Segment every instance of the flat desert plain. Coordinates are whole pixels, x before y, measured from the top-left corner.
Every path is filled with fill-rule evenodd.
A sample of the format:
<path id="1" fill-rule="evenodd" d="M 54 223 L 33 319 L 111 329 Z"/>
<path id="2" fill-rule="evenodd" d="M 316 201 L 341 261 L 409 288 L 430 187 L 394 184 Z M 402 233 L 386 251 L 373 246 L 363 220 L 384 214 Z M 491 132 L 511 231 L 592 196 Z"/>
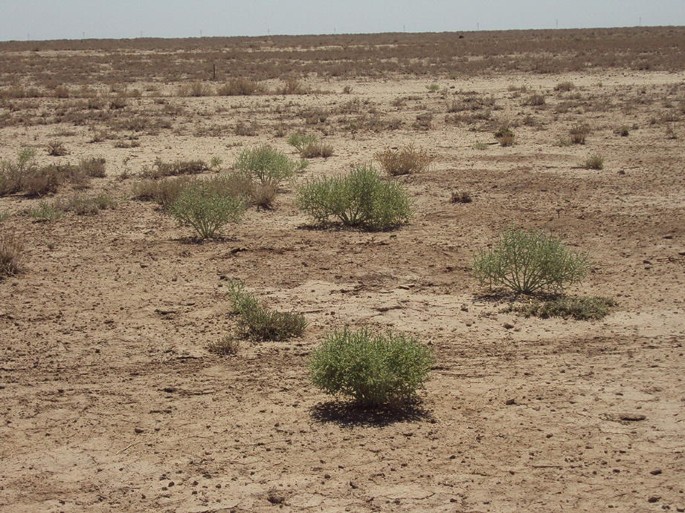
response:
<path id="1" fill-rule="evenodd" d="M 108 512 L 137 511 L 204 513 L 265 511 L 616 512 L 685 511 L 685 28 L 174 40 L 22 42 L 0 44 L 0 155 L 5 171 L 18 166 L 18 154 L 33 156 L 29 166 L 76 165 L 85 158 L 105 159 L 105 173 L 37 197 L 18 191 L 0 196 L 0 235 L 22 245 L 19 271 L 0 280 L 0 510 L 8 512 Z M 198 242 L 153 202 L 136 199 L 136 186 L 163 162 L 204 161 L 203 177 L 232 172 L 239 152 L 265 143 L 297 158 L 287 138 L 297 132 L 312 134 L 333 148 L 332 157 L 310 159 L 307 168 L 281 184 L 270 209 L 250 207 L 240 223 L 227 225 L 221 238 Z M 332 330 L 348 327 L 408 333 L 432 349 L 435 361 L 419 404 L 402 412 L 360 410 L 313 387 L 309 377 L 309 355 Z M 566 289 L 567 295 L 612 297 L 616 304 L 602 320 L 526 317 L 511 308 L 531 300 L 484 288 L 473 275 L 472 260 L 510 226 L 544 230 L 591 259 L 587 279 Z M 346 174 L 354 165 L 373 164 L 379 171 L 378 152 L 410 145 L 431 155 L 431 165 L 420 173 L 388 178 L 407 188 L 414 212 L 408 225 L 382 232 L 317 227 L 296 205 L 297 189 L 314 178 Z M 237 330 L 227 291 L 230 280 L 239 280 L 270 308 L 303 313 L 308 323 L 304 336 L 281 342 L 258 342 L 242 338 L 235 356 L 216 355 L 208 347 Z M 61 207 L 100 196 L 108 208 L 86 211 Z M 493 134 L 505 126 L 514 134 L 513 145 L 502 146 Z M 584 127 L 585 144 L 573 144 L 573 127 Z M 597 156 L 604 168 L 588 169 L 588 158 Z M 453 194 L 470 196 L 470 203 L 452 202 Z"/>

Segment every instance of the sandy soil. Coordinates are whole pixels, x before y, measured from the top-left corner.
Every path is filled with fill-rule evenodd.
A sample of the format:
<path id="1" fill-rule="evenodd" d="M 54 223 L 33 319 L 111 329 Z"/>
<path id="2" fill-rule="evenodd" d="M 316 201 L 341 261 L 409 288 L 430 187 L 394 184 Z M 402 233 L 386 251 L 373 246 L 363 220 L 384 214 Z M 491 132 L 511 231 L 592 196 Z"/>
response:
<path id="1" fill-rule="evenodd" d="M 26 241 L 25 272 L 0 282 L 0 510 L 10 512 L 143 511 L 174 512 L 321 511 L 570 512 L 685 510 L 685 358 L 685 184 L 682 112 L 669 122 L 662 119 L 685 103 L 685 73 L 608 72 L 589 75 L 508 75 L 436 81 L 445 93 L 429 93 L 427 80 L 310 81 L 308 85 L 325 92 L 300 96 L 166 98 L 186 111 L 173 119 L 175 130 L 139 136 L 140 148 L 114 148 L 111 141 L 90 144 L 91 129 L 64 125 L 1 128 L 0 158 L 13 159 L 21 145 L 38 145 L 40 162 L 54 162 L 43 150 L 45 142 L 59 137 L 71 151 L 62 161 L 97 155 L 107 159 L 108 177 L 94 180 L 93 190 L 108 191 L 119 199 L 117 208 L 92 217 L 68 215 L 52 223 L 36 223 L 20 212 L 38 201 L 16 196 L 0 198 L 0 209 L 13 214 L 0 227 L 21 234 Z M 158 156 L 166 160 L 221 157 L 228 168 L 242 148 L 266 141 L 293 153 L 270 129 L 285 118 L 297 128 L 287 108 L 335 109 L 355 99 L 404 125 L 393 131 L 346 130 L 332 113 L 325 125 L 304 127 L 327 133 L 336 155 L 316 161 L 278 196 L 274 211 L 252 211 L 220 241 L 198 244 L 152 205 L 128 199 L 136 174 Z M 469 272 L 473 256 L 511 223 L 546 229 L 590 255 L 594 268 L 586 281 L 569 292 L 614 297 L 619 306 L 601 322 L 526 318 L 504 311 L 510 300 L 488 298 Z M 408 331 L 433 348 L 437 361 L 419 408 L 401 416 L 361 414 L 321 394 L 308 382 L 307 356 L 329 330 L 347 325 Z M 305 229 L 307 220 L 294 206 L 294 190 L 309 177 L 344 172 L 353 164 L 371 161 L 377 150 L 409 143 L 428 149 L 437 157 L 429 172 L 402 179 L 411 192 L 416 212 L 410 225 L 388 233 Z M 238 278 L 273 307 L 304 312 L 309 323 L 305 337 L 286 343 L 242 343 L 238 356 L 221 358 L 206 348 L 236 326 L 224 290 L 229 278 Z M 507 148 L 496 145 L 491 130 L 445 122 L 446 101 L 468 91 L 497 100 L 494 117 L 514 123 L 518 143 Z M 256 137 L 192 135 L 198 127 L 234 123 L 239 119 L 255 120 L 262 127 Z M 558 144 L 572 123 L 587 121 L 593 129 L 585 146 Z M 605 170 L 592 172 L 578 165 L 592 152 L 605 156 Z M 434 112 L 430 130 L 412 128 L 417 114 Z M 473 204 L 451 204 L 450 192 L 470 191 Z M 522 105 L 532 92 L 544 94 L 547 103 L 539 108 Z M 556 93 L 553 86 L 567 79 L 578 87 L 570 93 Z M 631 127 L 627 138 L 613 133 L 622 124 Z M 152 103 L 144 95 L 136 105 Z M 125 170 L 134 178 L 118 179 Z"/>

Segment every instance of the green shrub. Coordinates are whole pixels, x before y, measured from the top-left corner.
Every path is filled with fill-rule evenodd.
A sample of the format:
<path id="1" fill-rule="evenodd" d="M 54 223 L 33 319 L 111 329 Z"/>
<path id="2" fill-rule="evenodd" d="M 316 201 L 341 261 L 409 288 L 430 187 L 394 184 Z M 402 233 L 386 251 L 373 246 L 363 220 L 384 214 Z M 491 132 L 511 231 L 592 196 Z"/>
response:
<path id="1" fill-rule="evenodd" d="M 227 223 L 239 221 L 245 209 L 244 199 L 227 194 L 210 181 L 197 180 L 189 183 L 179 191 L 178 196 L 168 208 L 168 212 L 182 225 L 192 227 L 200 239 L 214 238 Z"/>
<path id="2" fill-rule="evenodd" d="M 37 222 L 50 222 L 61 218 L 64 212 L 57 204 L 41 200 L 36 207 L 29 209 L 25 212 Z"/>
<path id="3" fill-rule="evenodd" d="M 217 95 L 222 96 L 244 96 L 264 93 L 265 89 L 264 86 L 250 79 L 244 78 L 235 78 L 217 88 Z"/>
<path id="4" fill-rule="evenodd" d="M 78 166 L 79 170 L 85 175 L 89 177 L 96 178 L 101 178 L 106 176 L 105 165 L 106 162 L 104 158 L 96 157 L 89 158 L 85 158 L 80 160 Z"/>
<path id="5" fill-rule="evenodd" d="M 268 145 L 264 145 L 250 149 L 246 149 L 241 152 L 234 166 L 237 170 L 248 174 L 258 180 L 262 184 L 270 184 L 276 186 L 284 180 L 290 178 L 298 171 L 306 167 L 306 161 L 296 161 L 289 158 L 283 153 Z"/>
<path id="6" fill-rule="evenodd" d="M 317 137 L 311 134 L 299 133 L 294 133 L 289 136 L 287 140 L 288 144 L 294 147 L 298 152 L 302 153 L 305 147 L 317 141 Z"/>
<path id="7" fill-rule="evenodd" d="M 58 206 L 61 210 L 74 213 L 81 216 L 86 215 L 96 215 L 102 210 L 113 209 L 116 207 L 116 203 L 112 197 L 105 193 L 101 193 L 95 196 L 86 196 L 79 194 L 72 197 L 68 200 Z"/>
<path id="8" fill-rule="evenodd" d="M 208 346 L 208 350 L 211 352 L 221 356 L 233 356 L 237 354 L 240 347 L 240 342 L 230 335 L 226 335 L 219 340 L 211 343 Z"/>
<path id="9" fill-rule="evenodd" d="M 229 285 L 229 298 L 232 303 L 234 311 L 239 315 L 240 325 L 246 336 L 258 340 L 281 341 L 302 335 L 307 325 L 304 315 L 293 312 L 282 312 L 270 309 L 265 306 L 252 294 L 246 291 L 240 282 L 235 281 Z"/>
<path id="10" fill-rule="evenodd" d="M 8 161 L 0 161 L 0 196 L 8 195 L 17 193 L 21 191 L 23 186 L 23 180 L 24 176 L 32 173 L 38 169 L 34 161 L 35 155 L 35 150 L 30 148 L 23 148 L 18 154 L 16 162 Z"/>
<path id="11" fill-rule="evenodd" d="M 562 92 L 567 92 L 572 90 L 576 87 L 575 86 L 572 82 L 568 81 L 565 81 L 558 83 L 554 88 L 555 91 Z"/>
<path id="12" fill-rule="evenodd" d="M 394 176 L 418 173 L 426 170 L 429 166 L 433 159 L 425 150 L 416 148 L 413 144 L 395 150 L 389 148 L 376 154 L 375 157 L 387 173 Z"/>
<path id="13" fill-rule="evenodd" d="M 319 157 L 324 158 L 328 158 L 333 155 L 333 147 L 329 144 L 321 142 L 314 135 L 299 133 L 289 135 L 288 143 L 297 149 L 301 158 L 315 158 Z"/>
<path id="14" fill-rule="evenodd" d="M 588 261 L 585 255 L 571 252 L 557 239 L 539 231 L 529 231 L 522 229 L 509 229 L 502 234 L 499 242 L 492 250 L 480 253 L 474 261 L 473 268 L 475 275 L 481 284 L 492 286 L 505 286 L 517 293 L 529 294 L 544 290 L 559 292 L 566 286 L 581 281 L 588 273 Z"/>
<path id="15" fill-rule="evenodd" d="M 6 276 L 11 276 L 17 274 L 21 271 L 21 259 L 23 254 L 24 248 L 22 241 L 18 236 L 5 232 L 0 232 L 0 279 Z"/>
<path id="16" fill-rule="evenodd" d="M 534 301 L 528 304 L 513 309 L 527 317 L 534 316 L 542 318 L 556 317 L 571 318 L 578 320 L 600 320 L 609 314 L 611 308 L 616 306 L 616 301 L 610 298 L 602 297 L 586 297 L 560 297 L 542 301 Z"/>
<path id="17" fill-rule="evenodd" d="M 365 406 L 398 406 L 415 398 L 417 392 L 427 379 L 433 360 L 429 349 L 407 335 L 390 333 L 378 335 L 367 330 L 351 331 L 347 329 L 330 334 L 319 348 L 313 351 L 310 362 L 310 374 L 314 385 L 331 395 L 340 395 L 352 398 L 356 402 Z"/>
<path id="18" fill-rule="evenodd" d="M 297 202 L 300 209 L 312 217 L 318 224 L 327 224 L 331 217 L 348 227 L 356 227 L 373 231 L 387 230 L 408 222 L 411 214 L 411 207 L 408 195 L 404 188 L 398 183 L 384 181 L 378 173 L 370 166 L 360 166 L 344 177 L 323 178 L 306 184 L 298 192 Z"/>

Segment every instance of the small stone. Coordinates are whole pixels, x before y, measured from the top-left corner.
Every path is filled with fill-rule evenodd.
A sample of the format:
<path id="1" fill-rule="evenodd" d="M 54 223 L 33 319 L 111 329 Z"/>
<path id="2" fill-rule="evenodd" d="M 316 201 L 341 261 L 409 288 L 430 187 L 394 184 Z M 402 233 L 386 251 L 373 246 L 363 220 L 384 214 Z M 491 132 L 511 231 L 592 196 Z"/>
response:
<path id="1" fill-rule="evenodd" d="M 140 428 L 141 427 L 136 427 L 134 430 L 135 433 L 140 434 L 144 432 L 144 429 Z"/>
<path id="2" fill-rule="evenodd" d="M 642 414 L 630 413 L 624 413 L 619 416 L 620 420 L 625 421 L 642 421 L 646 419 L 646 416 Z"/>
<path id="3" fill-rule="evenodd" d="M 658 502 L 661 498 L 660 496 L 651 496 L 648 498 L 648 502 L 650 503 L 654 503 Z"/>
<path id="4" fill-rule="evenodd" d="M 657 468 L 651 471 L 650 472 L 651 475 L 658 475 L 662 474 L 662 470 L 659 468 Z"/>
<path id="5" fill-rule="evenodd" d="M 516 400 L 514 399 L 509 399 L 505 401 L 505 405 L 516 405 Z"/>
<path id="6" fill-rule="evenodd" d="M 514 327 L 514 325 L 510 323 L 506 322 L 508 323 L 504 323 L 503 326 L 506 329 L 513 329 Z"/>

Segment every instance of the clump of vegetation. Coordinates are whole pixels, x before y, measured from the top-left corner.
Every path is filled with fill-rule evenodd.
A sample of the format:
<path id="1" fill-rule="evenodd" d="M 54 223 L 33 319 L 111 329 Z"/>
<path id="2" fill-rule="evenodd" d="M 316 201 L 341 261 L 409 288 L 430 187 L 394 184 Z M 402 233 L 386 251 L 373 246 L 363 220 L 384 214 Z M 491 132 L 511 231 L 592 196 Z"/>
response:
<path id="1" fill-rule="evenodd" d="M 473 200 L 471 194 L 467 191 L 455 191 L 451 193 L 451 197 L 450 199 L 451 203 L 471 203 Z"/>
<path id="2" fill-rule="evenodd" d="M 160 158 L 157 158 L 151 167 L 143 170 L 142 176 L 146 178 L 157 179 L 172 176 L 200 174 L 210 169 L 208 164 L 202 160 L 194 160 L 167 162 L 162 161 Z"/>
<path id="3" fill-rule="evenodd" d="M 65 146 L 62 142 L 58 141 L 52 141 L 48 143 L 47 148 L 48 155 L 53 156 L 65 156 L 68 152 Z"/>
<path id="4" fill-rule="evenodd" d="M 333 147 L 329 144 L 319 141 L 316 136 L 310 134 L 294 133 L 288 139 L 288 144 L 296 148 L 302 158 L 315 158 L 319 157 L 323 158 L 327 158 L 333 155 Z"/>
<path id="5" fill-rule="evenodd" d="M 437 83 L 432 83 L 428 85 L 427 84 L 426 88 L 428 91 L 434 93 L 434 92 L 438 92 L 440 89 L 440 85 Z"/>
<path id="6" fill-rule="evenodd" d="M 115 200 L 109 195 L 105 193 L 101 193 L 94 196 L 75 195 L 64 203 L 60 202 L 53 206 L 53 208 L 67 212 L 71 212 L 81 216 L 98 214 L 102 210 L 114 209 L 117 206 Z M 43 213 L 48 214 L 47 209 Z"/>
<path id="7" fill-rule="evenodd" d="M 0 161 L 0 196 L 3 196 L 16 193 L 21 191 L 22 187 L 23 177 L 37 169 L 34 161 L 35 155 L 35 150 L 28 148 L 24 148 L 19 153 L 16 162 L 4 161 Z"/>
<path id="8" fill-rule="evenodd" d="M 554 91 L 561 92 L 568 92 L 576 88 L 573 82 L 568 81 L 564 81 L 559 83 L 554 87 Z"/>
<path id="9" fill-rule="evenodd" d="M 195 180 L 183 185 L 175 200 L 168 207 L 168 211 L 181 225 L 193 228 L 197 236 L 201 239 L 215 238 L 226 224 L 239 221 L 245 209 L 244 199 L 227 194 L 218 188 L 210 181 Z"/>
<path id="10" fill-rule="evenodd" d="M 411 144 L 398 149 L 393 149 L 389 148 L 381 152 L 376 153 L 375 157 L 387 173 L 393 176 L 412 174 L 418 173 L 427 170 L 433 160 L 426 150 L 418 148 Z"/>
<path id="11" fill-rule="evenodd" d="M 613 132 L 617 135 L 622 136 L 620 137 L 625 137 L 629 136 L 630 132 L 630 128 L 626 125 L 622 125 Z"/>
<path id="12" fill-rule="evenodd" d="M 397 407 L 415 399 L 418 391 L 427 379 L 433 360 L 430 350 L 411 336 L 395 333 L 375 334 L 365 329 L 354 331 L 346 330 L 334 332 L 328 336 L 320 347 L 313 351 L 310 362 L 310 375 L 314 385 L 331 395 L 348 397 L 360 405 L 368 407 L 388 406 Z"/>
<path id="13" fill-rule="evenodd" d="M 378 173 L 370 166 L 362 166 L 355 168 L 348 176 L 317 179 L 303 186 L 298 192 L 297 202 L 300 209 L 312 217 L 318 224 L 327 225 L 332 217 L 345 226 L 374 231 L 388 230 L 408 222 L 411 215 L 411 204 L 406 190 L 398 183 L 384 181 Z"/>
<path id="14" fill-rule="evenodd" d="M 236 125 L 235 130 L 235 134 L 239 136 L 253 137 L 258 135 L 259 131 L 259 125 L 254 121 L 247 122 L 239 120 Z"/>
<path id="15" fill-rule="evenodd" d="M 573 144 L 584 145 L 587 137 L 591 131 L 589 125 L 582 123 L 578 123 L 572 127 L 569 131 L 570 139 Z"/>
<path id="16" fill-rule="evenodd" d="M 477 256 L 473 264 L 474 274 L 481 284 L 487 284 L 491 287 L 496 286 L 504 286 L 519 294 L 531 294 L 539 291 L 562 292 L 566 286 L 579 282 L 587 275 L 589 264 L 586 256 L 569 250 L 561 241 L 541 231 L 513 228 L 505 231 L 493 249 L 482 252 Z"/>
<path id="17" fill-rule="evenodd" d="M 296 161 L 291 159 L 283 153 L 268 145 L 263 145 L 258 147 L 250 149 L 246 149 L 241 152 L 234 166 L 240 172 L 246 173 L 259 181 L 262 185 L 269 184 L 277 187 L 282 181 L 291 177 L 298 171 L 302 170 L 307 165 L 306 161 Z"/>
<path id="18" fill-rule="evenodd" d="M 301 336 L 306 328 L 307 322 L 302 314 L 294 312 L 283 312 L 270 309 L 263 304 L 252 294 L 245 290 L 244 285 L 236 280 L 230 283 L 228 295 L 233 307 L 234 312 L 238 315 L 241 329 L 246 336 L 255 340 L 268 341 L 281 341 Z"/>
<path id="19" fill-rule="evenodd" d="M 41 200 L 38 205 L 25 211 L 25 213 L 35 220 L 37 222 L 51 222 L 61 218 L 64 212 L 59 206 L 52 202 Z"/>
<path id="20" fill-rule="evenodd" d="M 538 107 L 540 106 L 544 106 L 546 102 L 545 99 L 544 95 L 538 93 L 534 94 L 533 94 L 525 99 L 524 104 L 525 105 L 530 106 L 534 106 Z"/>
<path id="21" fill-rule="evenodd" d="M 250 79 L 244 78 L 236 78 L 218 87 L 216 93 L 220 96 L 246 96 L 258 94 L 262 94 L 265 90 L 261 84 Z"/>
<path id="22" fill-rule="evenodd" d="M 217 341 L 213 342 L 208 345 L 208 350 L 211 352 L 221 356 L 233 356 L 237 354 L 239 350 L 240 346 L 240 342 L 231 335 L 226 335 Z"/>
<path id="23" fill-rule="evenodd" d="M 17 236 L 4 231 L 0 233 L 0 279 L 7 276 L 12 276 L 18 274 L 21 270 L 21 260 L 23 255 L 24 247 L 22 240 Z"/>
<path id="24" fill-rule="evenodd" d="M 545 300 L 535 300 L 525 305 L 513 308 L 513 310 L 527 317 L 534 316 L 539 317 L 544 319 L 552 317 L 572 318 L 576 320 L 599 320 L 607 316 L 610 312 L 611 308 L 616 306 L 616 301 L 610 298 L 593 296 L 569 297 L 563 296 Z"/>
<path id="25" fill-rule="evenodd" d="M 193 82 L 193 83 L 181 85 L 178 89 L 178 95 L 186 97 L 197 97 L 210 96 L 214 94 L 213 88 L 208 84 L 201 82 Z"/>
<path id="26" fill-rule="evenodd" d="M 601 155 L 593 154 L 588 157 L 585 161 L 583 165 L 586 169 L 601 170 L 604 168 L 604 159 Z"/>
<path id="27" fill-rule="evenodd" d="M 501 125 L 496 131 L 494 135 L 496 139 L 502 147 L 508 147 L 513 145 L 515 141 L 515 135 L 512 129 L 507 125 Z"/>

